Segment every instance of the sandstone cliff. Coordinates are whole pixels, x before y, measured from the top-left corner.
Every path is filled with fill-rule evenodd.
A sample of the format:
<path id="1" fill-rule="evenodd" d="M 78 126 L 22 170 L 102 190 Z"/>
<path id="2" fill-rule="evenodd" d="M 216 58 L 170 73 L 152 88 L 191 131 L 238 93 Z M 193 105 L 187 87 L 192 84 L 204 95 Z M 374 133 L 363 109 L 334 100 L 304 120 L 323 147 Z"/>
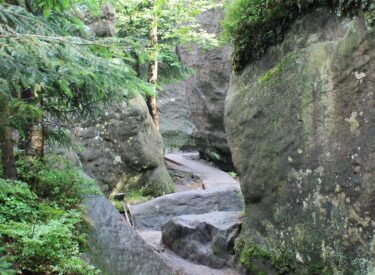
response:
<path id="1" fill-rule="evenodd" d="M 270 48 L 260 60 L 249 63 L 241 73 L 233 76 L 226 101 L 225 124 L 234 163 L 240 174 L 242 189 L 246 203 L 246 223 L 244 227 L 243 240 L 238 246 L 242 262 L 253 272 L 312 274 L 374 274 L 375 244 L 374 236 L 375 222 L 375 53 L 375 31 L 367 26 L 362 16 L 343 19 L 324 9 L 320 9 L 296 21 L 286 35 L 283 42 Z"/>

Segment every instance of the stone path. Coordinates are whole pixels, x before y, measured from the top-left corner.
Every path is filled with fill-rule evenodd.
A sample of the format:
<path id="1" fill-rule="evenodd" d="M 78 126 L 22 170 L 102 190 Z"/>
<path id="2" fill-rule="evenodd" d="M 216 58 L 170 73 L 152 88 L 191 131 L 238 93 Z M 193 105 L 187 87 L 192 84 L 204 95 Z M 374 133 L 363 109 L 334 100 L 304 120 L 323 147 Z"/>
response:
<path id="1" fill-rule="evenodd" d="M 224 187 L 236 187 L 240 190 L 240 186 L 239 182 L 229 175 L 229 174 L 209 165 L 199 161 L 193 159 L 200 155 L 194 151 L 193 153 L 171 153 L 165 155 L 165 159 L 187 168 L 202 178 L 205 189 Z"/>
<path id="2" fill-rule="evenodd" d="M 225 267 L 220 269 L 216 269 L 188 261 L 178 256 L 172 251 L 165 247 L 161 242 L 162 233 L 161 226 L 165 221 L 174 219 L 186 214 L 193 215 L 204 215 L 208 213 L 212 213 L 220 216 L 221 212 L 225 218 L 226 211 L 237 211 L 238 214 L 243 208 L 242 196 L 239 183 L 228 174 L 210 165 L 198 160 L 198 153 L 174 153 L 165 155 L 166 160 L 172 162 L 181 168 L 181 171 L 188 171 L 195 175 L 199 176 L 203 182 L 205 191 L 200 189 L 180 192 L 160 197 L 138 205 L 131 206 L 136 226 L 136 230 L 145 241 L 150 244 L 162 259 L 176 274 L 191 275 L 236 275 L 240 273 L 229 267 Z"/>

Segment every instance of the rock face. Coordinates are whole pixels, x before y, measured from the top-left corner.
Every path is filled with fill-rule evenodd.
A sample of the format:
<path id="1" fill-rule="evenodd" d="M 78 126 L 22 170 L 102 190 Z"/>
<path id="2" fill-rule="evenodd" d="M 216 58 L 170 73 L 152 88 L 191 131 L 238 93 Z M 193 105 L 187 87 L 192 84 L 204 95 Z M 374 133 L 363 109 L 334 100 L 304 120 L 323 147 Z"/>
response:
<path id="1" fill-rule="evenodd" d="M 101 18 L 90 24 L 89 27 L 90 31 L 98 37 L 104 37 L 113 36 L 115 33 L 115 20 L 116 12 L 114 8 L 110 3 L 105 3 L 107 4 L 104 4 L 101 10 Z"/>
<path id="2" fill-rule="evenodd" d="M 167 85 L 163 87 L 163 91 L 158 93 L 158 103 L 160 126 L 160 132 L 164 140 L 167 152 L 168 151 L 190 150 L 196 146 L 193 136 L 193 132 L 195 127 L 192 120 L 192 116 L 187 97 L 185 93 L 187 82 L 185 81 L 179 81 L 179 82 Z"/>
<path id="3" fill-rule="evenodd" d="M 155 253 L 135 231 L 128 225 L 124 219 L 104 196 L 91 198 L 86 200 L 85 205 L 87 220 L 90 227 L 88 238 L 89 254 L 90 262 L 101 269 L 105 274 L 113 275 L 124 274 L 132 274 L 136 275 L 143 274 L 159 274 L 161 275 L 174 274 L 168 267 Z"/>
<path id="4" fill-rule="evenodd" d="M 184 215 L 195 214 L 201 214 L 220 211 L 239 211 L 243 209 L 243 204 L 241 192 L 236 188 L 221 188 L 223 189 L 201 190 L 196 190 L 188 191 L 166 195 L 144 203 L 142 204 L 132 206 L 132 211 L 136 226 L 137 229 L 147 229 L 160 230 L 163 224 L 175 217 Z"/>
<path id="5" fill-rule="evenodd" d="M 77 128 L 75 132 L 78 143 L 86 149 L 82 152 L 79 155 L 84 170 L 88 175 L 97 180 L 101 190 L 107 194 L 115 194 L 121 192 L 132 190 L 141 190 L 144 194 L 148 194 L 156 196 L 166 194 L 174 191 L 174 184 L 166 169 L 163 155 L 163 142 L 160 135 L 154 126 L 153 122 L 148 112 L 147 105 L 142 97 L 139 94 L 127 102 L 125 101 L 119 104 L 112 106 L 110 111 L 107 111 L 103 117 L 99 119 L 96 125 Z"/>
<path id="6" fill-rule="evenodd" d="M 235 166 L 239 170 L 246 207 L 246 222 L 244 226 L 242 253 L 244 262 L 249 269 L 264 271 L 257 263 L 268 259 L 276 270 L 301 274 L 330 274 L 344 272 L 348 274 L 374 274 L 375 261 L 375 138 L 375 31 L 367 27 L 363 18 L 341 19 L 325 10 L 317 10 L 296 22 L 286 35 L 284 42 L 269 49 L 261 59 L 248 65 L 240 75 L 233 76 L 226 103 L 225 123 Z"/>
<path id="7" fill-rule="evenodd" d="M 207 214 L 179 216 L 164 224 L 162 228 L 162 242 L 178 255 L 185 259 L 215 268 L 222 268 L 229 261 L 233 258 L 234 252 L 234 241 L 239 236 L 241 228 L 241 212 L 215 212 Z"/>
<path id="8" fill-rule="evenodd" d="M 190 114 L 195 127 L 185 127 L 185 132 L 189 137 L 191 129 L 195 129 L 193 135 L 197 146 L 202 157 L 212 160 L 225 170 L 233 170 L 232 162 L 223 123 L 224 105 L 225 98 L 229 83 L 231 68 L 231 47 L 226 46 L 212 50 L 205 50 L 196 45 L 183 48 L 178 47 L 178 53 L 184 65 L 194 69 L 196 73 L 188 79 L 177 84 L 167 87 L 170 94 L 176 94 L 177 97 L 185 92 L 190 109 L 184 117 L 190 119 Z M 197 20 L 208 33 L 220 34 L 220 21 L 223 17 L 223 10 L 218 8 L 206 12 Z M 163 125 L 163 117 L 173 115 L 173 108 L 171 112 L 161 107 L 161 127 L 164 128 L 168 127 Z M 179 102 L 171 102 L 170 105 L 178 106 Z M 186 99 L 182 96 L 180 96 L 181 101 L 186 103 Z M 176 119 L 176 125 L 182 120 Z"/>

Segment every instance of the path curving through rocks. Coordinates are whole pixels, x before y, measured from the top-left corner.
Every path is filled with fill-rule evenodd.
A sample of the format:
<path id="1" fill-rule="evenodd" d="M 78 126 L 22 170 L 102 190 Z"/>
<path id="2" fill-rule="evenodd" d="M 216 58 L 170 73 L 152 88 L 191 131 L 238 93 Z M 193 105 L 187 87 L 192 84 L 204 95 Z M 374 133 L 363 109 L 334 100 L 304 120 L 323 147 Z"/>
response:
<path id="1" fill-rule="evenodd" d="M 188 153 L 170 153 L 165 155 L 165 159 L 188 169 L 193 173 L 200 177 L 203 181 L 205 189 L 208 189 L 224 187 L 234 187 L 240 189 L 240 183 L 232 177 L 227 173 L 222 171 L 215 167 L 209 165 L 201 161 L 195 160 L 199 157 L 199 153 L 195 152 L 190 152 Z"/>
<path id="2" fill-rule="evenodd" d="M 242 212 L 244 205 L 239 183 L 228 174 L 198 159 L 198 153 L 174 153 L 165 155 L 166 162 L 173 162 L 173 168 L 185 172 L 187 171 L 201 179 L 203 183 L 203 188 L 179 192 L 159 197 L 144 203 L 130 206 L 135 223 L 135 229 L 146 242 L 151 245 L 161 258 L 176 274 L 197 275 L 235 275 L 240 274 L 230 266 L 233 264 L 233 243 L 240 231 L 242 220 Z"/>

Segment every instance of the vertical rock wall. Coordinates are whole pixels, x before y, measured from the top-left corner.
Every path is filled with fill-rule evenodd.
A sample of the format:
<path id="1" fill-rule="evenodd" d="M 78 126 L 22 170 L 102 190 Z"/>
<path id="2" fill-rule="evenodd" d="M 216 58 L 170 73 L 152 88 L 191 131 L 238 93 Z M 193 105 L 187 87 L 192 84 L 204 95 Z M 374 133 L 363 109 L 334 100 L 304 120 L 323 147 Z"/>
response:
<path id="1" fill-rule="evenodd" d="M 225 46 L 211 50 L 206 50 L 196 45 L 191 45 L 183 48 L 179 48 L 178 52 L 182 62 L 186 66 L 195 70 L 195 74 L 185 81 L 167 87 L 168 95 L 174 95 L 186 105 L 190 106 L 186 117 L 192 120 L 194 127 L 186 127 L 186 134 L 189 135 L 193 129 L 193 137 L 197 147 L 203 157 L 213 161 L 226 170 L 233 170 L 232 162 L 223 123 L 224 103 L 229 83 L 231 68 L 231 47 Z M 222 9 L 218 8 L 206 12 L 197 20 L 208 33 L 214 33 L 218 35 L 220 32 L 220 22 L 223 17 L 223 13 Z M 163 121 L 166 117 L 173 116 L 173 113 L 166 111 L 163 106 L 163 101 L 166 99 L 161 98 L 162 102 L 159 103 L 161 107 L 161 126 L 163 135 L 163 128 L 167 128 Z M 176 105 L 178 102 L 167 102 L 171 105 Z M 175 119 L 177 123 L 182 120 Z"/>
<path id="2" fill-rule="evenodd" d="M 253 272 L 309 274 L 374 274 L 375 268 L 375 112 L 375 31 L 367 26 L 363 18 L 341 19 L 325 10 L 318 10 L 297 21 L 285 37 L 284 42 L 271 48 L 260 60 L 249 64 L 241 74 L 233 76 L 226 102 L 225 123 L 234 162 L 240 174 L 242 190 L 246 201 L 246 219 L 242 240 L 238 247 L 242 263 Z"/>

